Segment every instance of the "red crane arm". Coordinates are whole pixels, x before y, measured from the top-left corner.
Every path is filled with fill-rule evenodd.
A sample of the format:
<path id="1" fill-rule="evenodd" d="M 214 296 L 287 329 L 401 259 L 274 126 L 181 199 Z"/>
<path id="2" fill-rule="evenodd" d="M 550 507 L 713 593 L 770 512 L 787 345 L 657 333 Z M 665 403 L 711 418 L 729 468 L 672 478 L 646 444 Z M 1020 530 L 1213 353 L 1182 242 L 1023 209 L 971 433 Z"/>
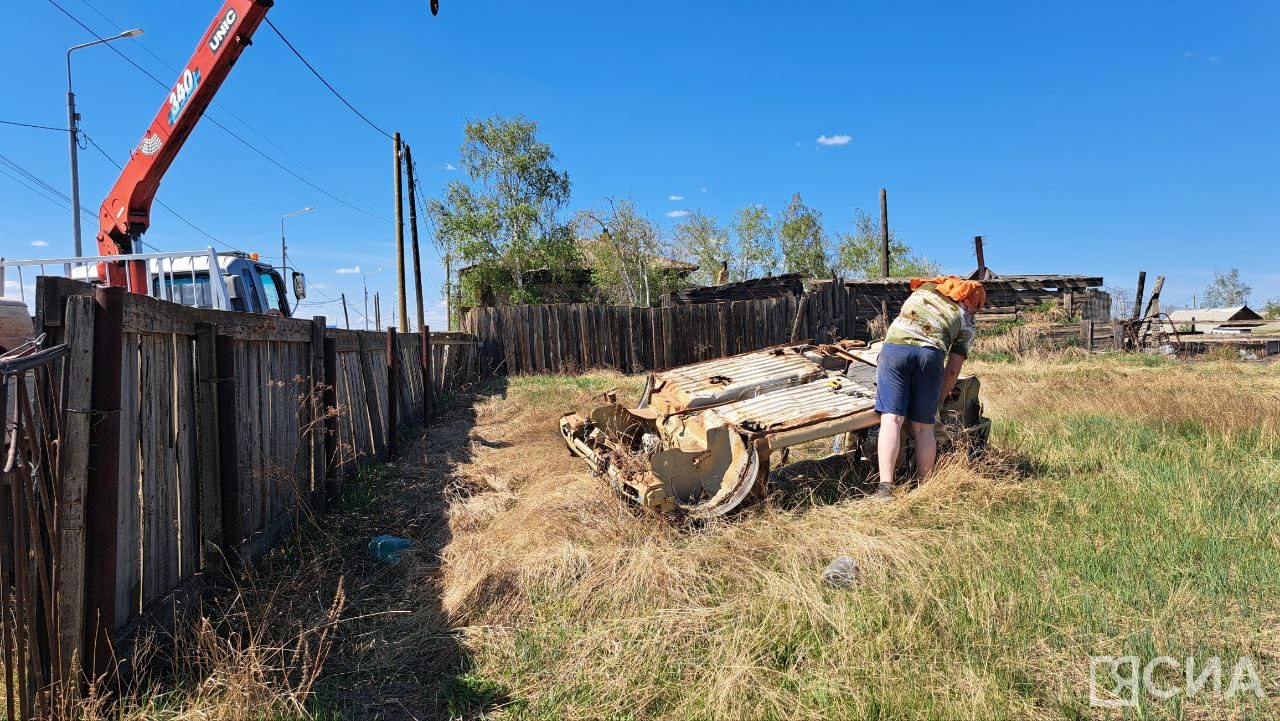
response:
<path id="1" fill-rule="evenodd" d="M 149 227 L 151 206 L 163 177 L 208 106 L 272 6 L 275 0 L 226 0 L 141 141 L 131 153 L 129 161 L 101 207 L 98 240 L 100 255 L 133 254 L 135 242 Z"/>

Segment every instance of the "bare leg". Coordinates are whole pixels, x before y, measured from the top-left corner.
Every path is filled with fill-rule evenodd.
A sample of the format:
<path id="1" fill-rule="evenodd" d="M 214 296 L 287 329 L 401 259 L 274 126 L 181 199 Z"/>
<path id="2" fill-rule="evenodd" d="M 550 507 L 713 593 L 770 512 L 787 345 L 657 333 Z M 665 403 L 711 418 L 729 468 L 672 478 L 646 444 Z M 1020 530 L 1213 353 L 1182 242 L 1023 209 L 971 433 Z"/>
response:
<path id="1" fill-rule="evenodd" d="M 918 423 L 913 421 L 910 426 L 913 435 L 918 479 L 923 480 L 933 472 L 936 460 L 936 436 L 933 424 Z"/>
<path id="2" fill-rule="evenodd" d="M 878 494 L 882 496 L 892 493 L 894 478 L 894 473 L 897 463 L 905 417 L 893 414 L 883 413 L 881 417 L 880 427 L 877 444 L 877 451 L 879 471 L 879 483 Z"/>

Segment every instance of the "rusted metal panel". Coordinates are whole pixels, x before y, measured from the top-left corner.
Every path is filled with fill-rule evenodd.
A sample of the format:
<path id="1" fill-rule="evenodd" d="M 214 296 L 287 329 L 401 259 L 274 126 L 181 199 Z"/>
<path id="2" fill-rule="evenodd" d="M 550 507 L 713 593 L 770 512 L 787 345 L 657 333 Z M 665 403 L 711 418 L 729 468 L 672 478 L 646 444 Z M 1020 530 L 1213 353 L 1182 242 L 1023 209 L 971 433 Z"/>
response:
<path id="1" fill-rule="evenodd" d="M 874 389 L 866 387 L 850 379 L 834 376 L 721 406 L 709 411 L 726 422 L 749 432 L 770 432 L 784 430 L 854 414 L 874 407 L 875 401 Z"/>

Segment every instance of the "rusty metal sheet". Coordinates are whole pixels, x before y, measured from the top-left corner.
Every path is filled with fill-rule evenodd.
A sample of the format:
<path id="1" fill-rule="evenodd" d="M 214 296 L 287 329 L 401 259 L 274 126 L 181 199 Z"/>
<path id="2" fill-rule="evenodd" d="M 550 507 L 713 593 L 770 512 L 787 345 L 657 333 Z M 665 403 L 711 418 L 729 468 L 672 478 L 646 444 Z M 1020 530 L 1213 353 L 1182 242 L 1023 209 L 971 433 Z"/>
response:
<path id="1" fill-rule="evenodd" d="M 705 411 L 707 415 L 714 414 L 727 423 L 753 433 L 769 433 L 851 415 L 874 408 L 876 390 L 846 377 L 836 376 L 789 388 L 781 389 Z"/>

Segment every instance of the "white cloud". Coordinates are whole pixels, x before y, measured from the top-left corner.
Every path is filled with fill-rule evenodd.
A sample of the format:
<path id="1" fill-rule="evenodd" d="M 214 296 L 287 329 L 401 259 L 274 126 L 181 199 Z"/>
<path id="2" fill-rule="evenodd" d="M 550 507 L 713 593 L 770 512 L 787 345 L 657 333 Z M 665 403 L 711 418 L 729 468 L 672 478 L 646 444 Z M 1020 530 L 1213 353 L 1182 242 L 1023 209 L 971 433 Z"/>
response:
<path id="1" fill-rule="evenodd" d="M 815 139 L 818 144 L 826 146 L 842 146 L 848 144 L 852 139 L 851 135 L 843 134 L 828 136 L 824 134 Z"/>
<path id="2" fill-rule="evenodd" d="M 338 274 L 359 274 L 361 271 L 360 265 L 357 265 L 353 267 L 343 268 L 337 268 L 334 272 Z"/>
<path id="3" fill-rule="evenodd" d="M 700 192 L 705 194 L 706 193 L 708 192 L 707 186 L 706 188 L 705 186 L 700 188 Z"/>
<path id="4" fill-rule="evenodd" d="M 1220 57 L 1216 56 L 1211 56 L 1207 59 L 1209 63 L 1216 63 L 1220 61 Z"/>
<path id="5" fill-rule="evenodd" d="M 666 217 L 671 218 L 681 218 L 686 217 L 690 215 L 690 211 L 686 210 L 675 210 L 666 213 Z"/>
<path id="6" fill-rule="evenodd" d="M 447 164 L 443 167 L 447 171 L 455 171 L 458 169 L 451 163 L 445 163 Z"/>
<path id="7" fill-rule="evenodd" d="M 31 245 L 35 247 L 49 247 L 49 242 L 42 240 L 36 240 L 31 242 Z"/>
<path id="8" fill-rule="evenodd" d="M 311 287 L 322 290 L 328 288 L 328 285 L 323 283 L 317 282 L 310 282 Z"/>
<path id="9" fill-rule="evenodd" d="M 684 200 L 684 196 L 683 196 L 673 194 L 668 197 L 668 201 L 679 201 Z"/>

